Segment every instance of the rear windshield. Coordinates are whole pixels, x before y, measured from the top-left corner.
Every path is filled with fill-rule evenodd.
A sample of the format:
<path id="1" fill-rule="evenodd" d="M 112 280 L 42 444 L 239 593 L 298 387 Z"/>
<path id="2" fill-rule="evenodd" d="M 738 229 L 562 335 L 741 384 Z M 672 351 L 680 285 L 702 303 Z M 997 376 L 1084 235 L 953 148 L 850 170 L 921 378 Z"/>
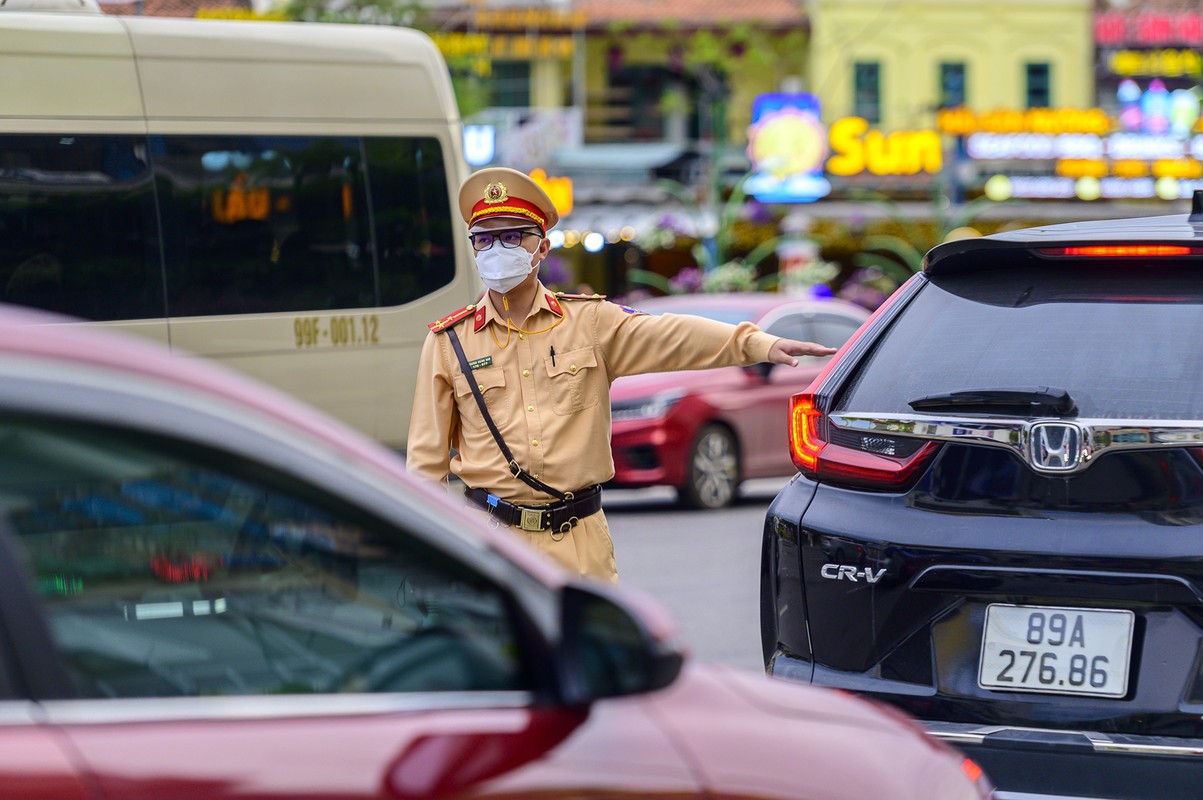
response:
<path id="1" fill-rule="evenodd" d="M 852 383 L 838 402 L 838 410 L 876 413 L 911 413 L 909 401 L 929 394 L 964 390 L 1049 387 L 1068 391 L 1083 417 L 1203 420 L 1203 265 L 1134 264 L 1088 263 L 1072 268 L 1052 263 L 1006 271 L 994 270 L 935 276 L 914 298 L 857 369 Z"/>

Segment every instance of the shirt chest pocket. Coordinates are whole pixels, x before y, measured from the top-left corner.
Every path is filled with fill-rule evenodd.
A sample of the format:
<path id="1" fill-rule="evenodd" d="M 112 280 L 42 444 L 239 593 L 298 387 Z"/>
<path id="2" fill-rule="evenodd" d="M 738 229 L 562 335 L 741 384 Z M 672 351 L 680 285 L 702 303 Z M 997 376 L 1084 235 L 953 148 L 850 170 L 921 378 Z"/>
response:
<path id="1" fill-rule="evenodd" d="M 475 382 L 483 397 L 491 418 L 499 425 L 507 421 L 509 416 L 505 395 L 505 374 L 501 367 L 497 366 L 472 371 L 468 377 Z M 456 398 L 461 418 L 474 427 L 486 427 L 468 380 L 462 375 L 455 375 L 454 380 Z"/>
<path id="2" fill-rule="evenodd" d="M 544 360 L 550 384 L 554 411 L 561 415 L 569 415 L 597 405 L 602 397 L 604 386 L 593 347 L 587 347 L 562 353 L 556 353 L 554 359 L 548 355 Z"/>

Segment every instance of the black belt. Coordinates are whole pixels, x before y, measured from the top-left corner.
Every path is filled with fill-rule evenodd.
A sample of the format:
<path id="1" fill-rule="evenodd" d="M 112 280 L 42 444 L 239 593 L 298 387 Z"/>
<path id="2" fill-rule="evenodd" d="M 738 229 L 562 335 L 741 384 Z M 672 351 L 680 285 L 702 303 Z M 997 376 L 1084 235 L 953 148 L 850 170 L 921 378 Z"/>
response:
<path id="1" fill-rule="evenodd" d="M 517 505 L 502 499 L 484 489 L 465 488 L 465 495 L 471 503 L 486 511 L 501 524 L 518 527 L 523 530 L 535 532 L 549 530 L 563 534 L 576 525 L 580 519 L 591 515 L 601 510 L 601 485 L 594 486 L 575 492 L 568 492 L 564 501 L 543 505 Z"/>

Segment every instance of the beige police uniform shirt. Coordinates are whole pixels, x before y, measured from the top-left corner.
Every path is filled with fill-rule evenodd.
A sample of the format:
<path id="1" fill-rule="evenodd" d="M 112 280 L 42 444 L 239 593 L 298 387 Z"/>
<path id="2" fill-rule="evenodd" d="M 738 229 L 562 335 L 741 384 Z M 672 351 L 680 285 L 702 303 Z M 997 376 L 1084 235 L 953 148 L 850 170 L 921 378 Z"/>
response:
<path id="1" fill-rule="evenodd" d="M 469 487 L 485 489 L 512 503 L 544 504 L 556 500 L 513 477 L 475 402 L 468 379 L 479 385 L 489 412 L 518 463 L 528 472 L 560 491 L 575 491 L 608 481 L 615 474 L 610 446 L 611 423 L 609 389 L 613 380 L 624 375 L 760 363 L 766 360 L 775 338 L 750 323 L 732 325 L 690 315 L 646 315 L 602 299 L 552 295 L 540 282 L 532 310 L 519 331 L 509 328 L 485 295 L 475 313 L 454 325 L 472 369 L 466 379 L 446 333 L 431 332 L 423 344 L 406 456 L 409 469 L 433 481 L 446 481 L 453 472 Z M 530 541 L 576 571 L 612 578 L 613 556 L 607 527 L 603 542 L 562 542 L 545 533 L 529 534 Z M 580 540 L 590 532 L 577 528 L 573 538 Z"/>

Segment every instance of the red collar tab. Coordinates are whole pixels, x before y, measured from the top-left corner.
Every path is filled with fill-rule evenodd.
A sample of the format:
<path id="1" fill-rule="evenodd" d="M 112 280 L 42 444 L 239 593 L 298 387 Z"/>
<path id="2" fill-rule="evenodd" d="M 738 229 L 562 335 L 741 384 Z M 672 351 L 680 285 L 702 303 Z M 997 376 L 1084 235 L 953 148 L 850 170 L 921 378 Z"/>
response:
<path id="1" fill-rule="evenodd" d="M 555 315 L 562 318 L 564 314 L 563 310 L 555 296 L 553 294 L 547 293 L 545 297 L 549 310 Z"/>
<path id="2" fill-rule="evenodd" d="M 483 328 L 486 322 L 486 308 L 483 302 L 476 311 L 474 318 L 473 331 L 478 332 Z"/>
<path id="3" fill-rule="evenodd" d="M 471 315 L 476 309 L 476 304 L 470 304 L 440 319 L 428 324 L 429 329 L 435 333 L 440 333 Z"/>

